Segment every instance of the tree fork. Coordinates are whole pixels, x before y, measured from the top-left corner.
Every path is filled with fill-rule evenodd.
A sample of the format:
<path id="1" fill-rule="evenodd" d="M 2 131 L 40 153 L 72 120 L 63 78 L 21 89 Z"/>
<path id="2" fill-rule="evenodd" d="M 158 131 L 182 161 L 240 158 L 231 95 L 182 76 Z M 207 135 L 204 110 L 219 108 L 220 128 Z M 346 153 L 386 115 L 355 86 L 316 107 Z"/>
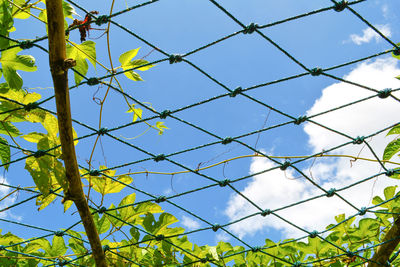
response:
<path id="1" fill-rule="evenodd" d="M 62 4 L 62 0 L 46 0 L 48 33 L 49 55 L 50 69 L 52 76 L 55 92 L 58 122 L 62 153 L 64 163 L 68 182 L 68 191 L 65 192 L 66 198 L 73 201 L 79 213 L 89 240 L 96 266 L 100 267 L 107 266 L 105 255 L 103 251 L 98 233 L 83 190 L 77 162 L 76 157 L 73 139 L 69 92 L 67 72 L 69 67 L 74 66 L 74 61 L 66 58 L 66 46 L 64 24 L 64 18 Z"/>

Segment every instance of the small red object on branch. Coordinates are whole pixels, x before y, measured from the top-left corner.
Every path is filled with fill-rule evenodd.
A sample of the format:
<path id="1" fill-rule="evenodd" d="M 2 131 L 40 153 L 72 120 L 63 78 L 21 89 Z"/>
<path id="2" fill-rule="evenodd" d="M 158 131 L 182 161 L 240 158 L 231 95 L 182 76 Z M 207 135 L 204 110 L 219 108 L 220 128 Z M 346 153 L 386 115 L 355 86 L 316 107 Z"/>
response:
<path id="1" fill-rule="evenodd" d="M 83 21 L 76 19 L 73 22 L 69 27 L 70 28 L 74 26 L 78 26 L 78 27 L 80 34 L 81 39 L 80 37 L 81 42 L 84 42 L 86 39 L 88 33 L 89 35 L 89 30 L 92 29 L 90 25 L 92 22 L 92 16 L 89 14 L 94 14 L 96 15 L 100 13 L 97 11 L 91 11 L 87 14 L 86 14 L 85 18 Z"/>

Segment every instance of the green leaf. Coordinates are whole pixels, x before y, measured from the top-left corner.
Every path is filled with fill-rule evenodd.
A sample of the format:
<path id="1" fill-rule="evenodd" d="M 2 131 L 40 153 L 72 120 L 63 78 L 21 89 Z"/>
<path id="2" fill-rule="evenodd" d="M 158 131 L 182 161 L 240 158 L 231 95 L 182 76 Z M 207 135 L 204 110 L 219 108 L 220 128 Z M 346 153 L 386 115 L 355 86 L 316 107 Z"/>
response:
<path id="1" fill-rule="evenodd" d="M 141 108 L 135 108 L 135 104 L 132 104 L 129 109 L 126 113 L 132 113 L 133 111 L 134 115 L 133 118 L 133 122 L 135 122 L 139 117 L 141 120 L 142 116 L 142 112 L 143 112 Z"/>
<path id="2" fill-rule="evenodd" d="M 113 178 L 118 181 L 113 180 L 109 177 L 114 177 L 116 172 L 117 171 L 111 170 L 106 170 L 101 172 L 108 176 L 88 176 L 90 177 L 85 176 L 85 177 L 88 181 L 90 180 L 93 185 L 93 189 L 98 192 L 104 195 L 111 193 L 117 193 L 121 191 L 122 189 L 126 187 L 127 186 L 123 184 L 129 184 L 134 180 L 129 176 L 125 175 L 121 175 L 116 178 Z M 100 170 L 105 169 L 107 168 L 104 166 L 100 166 Z"/>
<path id="3" fill-rule="evenodd" d="M 146 65 L 146 64 L 150 63 L 146 60 L 142 59 L 137 59 L 139 60 L 133 60 L 124 65 L 123 69 L 138 68 L 135 70 L 144 71 L 145 71 L 155 66 L 150 64 L 148 65 Z M 140 67 L 138 67 L 143 65 L 145 65 L 147 66 Z"/>
<path id="4" fill-rule="evenodd" d="M 121 64 L 123 66 L 129 63 L 137 54 L 140 48 L 139 46 L 139 48 L 130 50 L 120 55 L 119 60 L 119 61 Z"/>
<path id="5" fill-rule="evenodd" d="M 35 65 L 35 60 L 32 56 L 26 55 L 17 55 L 22 49 L 18 47 L 2 51 L 0 62 L 1 61 L 3 74 L 6 81 L 11 88 L 20 89 L 22 88 L 23 82 L 21 76 L 17 72 L 17 70 L 32 72 L 37 70 L 37 67 Z"/>
<path id="6" fill-rule="evenodd" d="M 155 127 L 159 130 L 158 134 L 161 135 L 162 135 L 165 129 L 170 129 L 164 125 L 164 122 L 162 122 L 158 121 L 158 123 L 157 121 Z"/>
<path id="7" fill-rule="evenodd" d="M 59 160 L 55 159 L 53 159 L 52 173 L 53 173 L 58 184 L 62 187 L 64 191 L 68 191 L 68 182 L 66 176 L 65 170 L 63 165 Z"/>
<path id="8" fill-rule="evenodd" d="M 22 8 L 24 9 L 22 10 L 17 7 L 13 5 L 12 8 L 12 14 L 14 14 L 14 16 L 13 17 L 17 19 L 26 19 L 30 17 L 30 7 L 25 7 L 25 4 L 26 0 L 13 0 L 13 3 L 17 5 Z"/>
<path id="9" fill-rule="evenodd" d="M 13 20 L 11 10 L 9 7 L 9 3 L 8 2 L 3 0 L 0 5 L 0 34 L 7 37 L 9 36 L 9 32 L 13 27 Z M 1 49 L 5 48 L 9 46 L 9 40 L 5 38 L 0 38 L 0 47 Z"/>
<path id="10" fill-rule="evenodd" d="M 149 69 L 154 66 L 153 65 L 149 65 L 141 67 L 138 66 L 144 65 L 150 63 L 144 59 L 132 60 L 137 54 L 140 48 L 139 46 L 139 48 L 131 50 L 128 51 L 120 55 L 119 59 L 119 63 L 120 61 L 122 69 L 127 72 L 123 72 L 127 77 L 128 78 L 135 81 L 143 81 L 143 80 L 138 73 L 134 72 L 133 70 L 129 71 L 126 71 L 126 70 L 138 67 L 137 70 L 144 71 Z"/>
<path id="11" fill-rule="evenodd" d="M 400 151 L 400 139 L 396 139 L 392 141 L 386 146 L 386 147 L 383 154 L 383 160 L 389 160 L 396 154 Z"/>
<path id="12" fill-rule="evenodd" d="M 103 215 L 102 218 L 99 219 L 99 215 L 97 213 L 93 215 L 94 223 L 95 221 L 96 228 L 98 232 L 98 234 L 101 234 L 107 232 L 111 225 L 110 220 L 106 217 L 108 216 Z"/>
<path id="13" fill-rule="evenodd" d="M 400 124 L 397 125 L 390 129 L 386 136 L 396 134 L 400 134 Z"/>
<path id="14" fill-rule="evenodd" d="M 30 133 L 22 136 L 20 136 L 24 139 L 29 142 L 36 143 L 38 143 L 40 139 L 42 139 L 45 135 L 46 134 L 36 132 L 32 132 Z"/>
<path id="15" fill-rule="evenodd" d="M 39 190 L 43 195 L 45 197 L 49 195 L 49 191 L 51 187 L 51 175 L 49 171 L 48 165 L 51 165 L 48 159 L 48 157 L 44 157 L 44 156 L 40 158 L 30 157 L 26 159 L 25 169 L 30 173 L 35 183 Z"/>
<path id="16" fill-rule="evenodd" d="M 2 137 L 0 137 L 0 159 L 2 163 L 3 164 L 8 163 L 10 160 L 10 148 L 8 143 L 7 140 Z M 4 167 L 7 171 L 9 167 L 9 165 L 4 165 Z"/>
<path id="17" fill-rule="evenodd" d="M 96 55 L 95 42 L 91 41 L 86 41 L 81 44 L 75 44 L 75 46 L 67 45 L 66 51 L 67 55 L 67 58 L 72 58 L 76 60 L 76 66 L 73 68 L 78 72 L 83 75 L 86 75 L 88 70 L 88 64 L 86 60 L 90 61 L 95 68 L 96 66 Z M 82 81 L 83 77 L 76 73 L 74 73 L 75 83 L 76 84 L 78 84 Z"/>
<path id="18" fill-rule="evenodd" d="M 8 122 L 0 122 L 0 134 L 3 134 L 9 136 L 15 137 L 21 135 L 21 134 L 17 128 L 15 126 Z"/>
<path id="19" fill-rule="evenodd" d="M 73 19 L 72 15 L 77 15 L 77 14 L 73 6 L 70 4 L 64 1 L 62 3 L 64 17 L 67 18 L 67 17 L 71 19 Z"/>
<path id="20" fill-rule="evenodd" d="M 49 255 L 54 257 L 58 257 L 65 254 L 67 252 L 67 248 L 65 245 L 63 237 L 58 236 L 54 236 L 52 241 L 52 245 L 50 250 L 48 251 Z"/>
<path id="21" fill-rule="evenodd" d="M 36 198 L 36 205 L 39 206 L 38 211 L 42 210 L 55 200 L 57 196 L 53 194 L 50 194 L 46 196 L 45 195 L 41 195 Z"/>
<path id="22" fill-rule="evenodd" d="M 397 186 L 388 186 L 390 187 L 386 187 L 384 190 L 384 195 L 386 200 L 393 198 L 393 197 L 395 194 L 395 193 Z"/>
<path id="23" fill-rule="evenodd" d="M 54 138 L 55 137 L 56 137 L 59 130 L 58 129 L 58 122 L 57 118 L 53 115 L 49 113 L 46 113 L 45 120 L 44 118 L 43 126 L 47 131 L 49 135 L 50 136 Z"/>
<path id="24" fill-rule="evenodd" d="M 65 201 L 63 205 L 64 205 L 64 213 L 70 208 L 73 203 L 73 201 L 72 200 L 68 200 L 66 201 Z"/>

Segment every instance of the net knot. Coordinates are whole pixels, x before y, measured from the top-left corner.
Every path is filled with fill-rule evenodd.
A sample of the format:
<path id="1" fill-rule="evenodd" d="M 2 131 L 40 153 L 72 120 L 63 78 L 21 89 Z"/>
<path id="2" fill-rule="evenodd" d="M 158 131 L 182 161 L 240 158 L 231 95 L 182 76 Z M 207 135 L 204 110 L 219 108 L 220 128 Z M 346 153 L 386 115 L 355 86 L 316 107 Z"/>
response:
<path id="1" fill-rule="evenodd" d="M 398 48 L 397 46 L 396 48 L 394 48 L 392 53 L 394 54 L 392 55 L 399 56 L 400 54 L 400 47 Z"/>
<path id="2" fill-rule="evenodd" d="M 271 214 L 273 212 L 269 209 L 267 209 L 261 212 L 261 216 L 265 217 L 266 216 Z"/>
<path id="3" fill-rule="evenodd" d="M 356 137 L 353 141 L 353 144 L 362 144 L 364 141 L 365 137 L 361 136 Z"/>
<path id="4" fill-rule="evenodd" d="M 164 240 L 165 236 L 161 234 L 160 234 L 156 236 L 155 239 L 155 240 L 160 241 Z"/>
<path id="5" fill-rule="evenodd" d="M 153 160 L 156 162 L 162 161 L 166 159 L 164 158 L 166 158 L 164 154 L 160 154 L 156 156 L 155 156 Z"/>
<path id="6" fill-rule="evenodd" d="M 37 102 L 32 102 L 27 104 L 24 106 L 24 109 L 29 112 L 30 111 L 37 108 L 39 105 Z"/>
<path id="7" fill-rule="evenodd" d="M 224 146 L 225 145 L 231 143 L 233 140 L 233 138 L 229 137 L 224 138 L 221 142 Z"/>
<path id="8" fill-rule="evenodd" d="M 298 125 L 306 121 L 307 120 L 307 116 L 302 116 L 298 117 L 296 120 L 295 118 L 294 124 Z"/>
<path id="9" fill-rule="evenodd" d="M 169 63 L 171 64 L 181 62 L 183 59 L 181 55 L 177 54 L 173 54 L 169 56 Z"/>
<path id="10" fill-rule="evenodd" d="M 386 176 L 391 176 L 397 173 L 398 170 L 394 169 L 388 169 L 385 173 Z"/>
<path id="11" fill-rule="evenodd" d="M 210 260 L 206 257 L 199 260 L 201 261 L 199 262 L 204 263 L 206 263 Z"/>
<path id="12" fill-rule="evenodd" d="M 100 174 L 99 170 L 93 169 L 94 170 L 90 170 L 89 173 L 90 176 L 99 176 Z"/>
<path id="13" fill-rule="evenodd" d="M 160 203 L 166 201 L 166 197 L 164 196 L 160 196 L 156 198 L 155 201 L 156 203 Z"/>
<path id="14" fill-rule="evenodd" d="M 102 16 L 98 16 L 95 22 L 96 25 L 101 26 L 101 25 L 106 23 L 109 22 L 109 16 L 105 15 L 100 15 Z"/>
<path id="15" fill-rule="evenodd" d="M 0 251 L 5 249 L 5 246 L 4 245 L 0 245 Z"/>
<path id="16" fill-rule="evenodd" d="M 356 256 L 355 255 L 355 253 L 351 251 L 347 251 L 346 254 L 349 258 Z"/>
<path id="17" fill-rule="evenodd" d="M 108 129 L 106 128 L 100 128 L 97 132 L 98 134 L 102 136 L 108 132 Z"/>
<path id="18" fill-rule="evenodd" d="M 340 12 L 344 10 L 347 7 L 348 3 L 347 1 L 343 0 L 342 1 L 335 3 L 334 9 L 336 12 Z"/>
<path id="19" fill-rule="evenodd" d="M 107 208 L 103 206 L 103 208 L 102 206 L 99 210 L 98 208 L 98 213 L 101 214 L 102 214 L 107 211 Z"/>
<path id="20" fill-rule="evenodd" d="M 58 266 L 64 266 L 68 264 L 67 260 L 59 260 L 58 262 Z"/>
<path id="21" fill-rule="evenodd" d="M 36 158 L 39 158 L 45 155 L 47 153 L 43 150 L 38 150 L 32 155 Z"/>
<path id="22" fill-rule="evenodd" d="M 103 248 L 104 253 L 105 252 L 109 250 L 110 248 L 108 245 L 104 245 Z"/>
<path id="23" fill-rule="evenodd" d="M 89 86 L 93 86 L 99 84 L 99 79 L 94 77 L 90 78 L 89 78 L 87 82 L 87 83 Z"/>
<path id="24" fill-rule="evenodd" d="M 291 164 L 289 161 L 285 161 L 280 167 L 281 170 L 283 171 L 287 169 Z"/>
<path id="25" fill-rule="evenodd" d="M 29 41 L 23 41 L 19 43 L 19 47 L 25 50 L 25 49 L 29 49 L 33 47 L 33 42 Z"/>
<path id="26" fill-rule="evenodd" d="M 242 92 L 244 90 L 240 87 L 238 87 L 231 92 L 229 94 L 230 97 L 234 97 Z"/>
<path id="27" fill-rule="evenodd" d="M 225 179 L 225 180 L 218 181 L 218 183 L 220 187 L 224 187 L 230 183 L 230 180 L 229 179 Z"/>
<path id="28" fill-rule="evenodd" d="M 328 196 L 326 197 L 331 197 L 335 194 L 336 190 L 335 188 L 332 188 L 328 190 L 326 195 Z"/>
<path id="29" fill-rule="evenodd" d="M 301 267 L 302 263 L 298 261 L 297 261 L 295 262 L 294 262 L 292 266 L 295 267 Z"/>
<path id="30" fill-rule="evenodd" d="M 318 67 L 316 68 L 314 68 L 310 70 L 310 74 L 313 76 L 317 76 L 321 74 L 322 74 L 322 69 Z"/>
<path id="31" fill-rule="evenodd" d="M 61 237 L 65 234 L 64 231 L 57 231 L 53 234 L 55 234 L 55 236 Z"/>
<path id="32" fill-rule="evenodd" d="M 221 227 L 219 224 L 215 224 L 212 226 L 212 230 L 215 232 L 218 231 Z"/>
<path id="33" fill-rule="evenodd" d="M 256 247 L 252 247 L 251 250 L 251 251 L 255 253 L 260 251 L 261 249 L 261 247 L 257 246 Z"/>
<path id="34" fill-rule="evenodd" d="M 318 236 L 318 231 L 314 230 L 315 231 L 312 231 L 309 235 L 310 238 L 314 238 Z"/>
<path id="35" fill-rule="evenodd" d="M 367 211 L 367 208 L 366 207 L 362 207 L 360 210 L 359 215 L 365 215 Z"/>
<path id="36" fill-rule="evenodd" d="M 161 112 L 159 117 L 161 118 L 159 119 L 166 119 L 166 117 L 168 117 L 171 113 L 171 111 L 169 110 L 165 110 Z"/>
<path id="37" fill-rule="evenodd" d="M 392 90 L 391 88 L 388 88 L 384 89 L 380 91 L 379 90 L 378 97 L 384 99 L 382 98 L 386 98 L 391 94 Z"/>
<path id="38" fill-rule="evenodd" d="M 252 23 L 247 26 L 245 28 L 243 32 L 245 34 L 252 34 L 259 26 L 258 24 Z"/>

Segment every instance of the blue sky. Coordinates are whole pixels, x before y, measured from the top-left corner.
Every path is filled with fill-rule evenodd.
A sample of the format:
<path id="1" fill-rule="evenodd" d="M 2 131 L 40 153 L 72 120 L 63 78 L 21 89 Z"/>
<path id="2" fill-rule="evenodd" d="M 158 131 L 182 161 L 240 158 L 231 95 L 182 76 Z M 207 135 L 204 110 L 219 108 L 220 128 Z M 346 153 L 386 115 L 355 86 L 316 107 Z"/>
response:
<path id="1" fill-rule="evenodd" d="M 391 45 L 368 29 L 367 25 L 347 10 L 341 12 L 328 11 L 259 30 L 308 68 L 327 68 L 391 49 Z M 119 16 L 112 19 L 169 54 L 183 54 L 243 29 L 209 1 L 166 1 L 162 0 Z M 303 73 L 303 69 L 258 34 L 239 34 L 185 58 L 232 90 L 239 86 L 245 88 Z M 133 82 L 122 75 L 118 78 L 125 92 L 142 102 L 148 102 L 158 111 L 173 110 L 226 93 L 225 89 L 185 62 L 170 64 L 166 61 L 145 72 L 140 72 L 144 82 Z M 372 95 L 370 91 L 341 83 L 328 77 L 309 75 L 296 79 L 247 91 L 249 96 L 295 117 L 313 114 Z M 236 98 L 225 97 L 173 114 L 179 118 L 196 125 L 222 138 L 237 136 L 291 120 L 239 94 Z M 349 140 L 308 123 L 297 126 L 291 124 L 240 139 L 249 146 L 272 156 L 291 156 L 318 153 Z M 285 173 L 279 170 L 243 180 L 232 186 L 264 208 L 277 208 L 321 193 L 307 181 L 289 168 Z M 319 122 L 344 132 L 354 137 L 373 133 L 398 121 L 394 115 L 399 109 L 399 104 L 391 99 L 373 99 L 314 119 Z M 169 129 L 160 137 L 154 129 L 135 139 L 129 139 L 142 133 L 147 127 L 141 123 L 113 132 L 113 135 L 154 154 L 168 154 L 219 140 L 175 119 L 167 118 L 164 123 Z M 225 224 L 254 212 L 254 207 L 227 187 L 215 187 L 172 199 L 172 201 L 212 223 Z M 246 26 L 252 22 L 263 25 L 332 5 L 331 1 L 227 1 L 217 1 Z M 298 167 L 324 188 L 341 187 L 380 172 L 378 164 L 359 161 L 351 165 L 348 158 L 306 161 Z M 389 54 L 378 58 L 330 71 L 330 74 L 379 89 L 400 87 L 394 76 L 400 75 L 398 63 Z M 356 212 L 337 199 L 326 198 L 279 213 L 307 230 L 322 230 L 340 213 L 352 214 Z M 155 195 L 169 196 L 212 184 L 209 180 L 192 173 L 175 175 L 138 174 L 133 176 L 133 186 Z M 265 237 L 276 240 L 288 237 L 297 237 L 305 235 L 279 220 L 258 216 L 226 228 L 252 245 L 263 245 Z M 37 211 L 32 201 L 11 210 L 1 217 L 56 230 L 67 227 L 79 219 L 73 208 L 64 214 L 59 201 L 42 211 Z M 352 7 L 395 43 L 399 38 L 399 18 L 395 11 L 399 9 L 399 3 L 393 0 L 381 1 L 364 1 Z M 255 154 L 252 150 L 234 142 L 226 145 L 219 144 L 170 157 L 171 160 L 193 169 L 236 157 Z M 107 86 L 91 86 L 84 85 L 70 91 L 73 118 L 96 128 L 99 120 L 99 107 L 93 100 L 94 94 L 99 97 L 104 95 Z M 103 150 L 97 145 L 93 161 L 94 166 L 106 165 L 110 167 L 147 158 L 143 153 L 104 136 L 102 140 Z M 238 178 L 276 166 L 267 159 L 246 157 L 200 172 L 218 180 Z M 154 61 L 166 58 L 162 54 L 113 25 L 110 31 L 112 57 L 114 66 L 118 66 L 118 58 L 121 53 L 141 46 L 138 58 L 148 55 L 145 60 Z M 132 115 L 120 94 L 111 91 L 104 106 L 102 127 L 112 128 L 132 121 Z M 34 55 L 39 70 L 34 73 L 21 73 L 26 88 L 51 87 L 47 54 L 39 50 L 31 49 L 23 53 Z M 358 206 L 368 206 L 372 196 L 382 193 L 384 187 L 397 181 L 381 178 L 344 192 L 343 195 Z M 147 171 L 172 172 L 184 170 L 169 162 L 148 161 L 119 169 L 117 173 Z M 31 20 L 16 22 L 17 31 L 11 34 L 12 38 L 34 38 L 45 34 L 44 24 Z M 6 182 L 16 186 L 34 185 L 22 162 L 12 166 L 3 175 Z M 177 217 L 181 222 L 176 224 L 191 230 L 209 226 L 190 215 L 167 204 L 162 204 L 163 208 Z M 236 244 L 241 244 L 220 233 L 209 230 L 190 235 L 189 239 L 200 244 L 213 244 L 220 239 L 229 240 Z M 94 141 L 92 137 L 79 142 L 76 148 L 79 164 L 86 166 Z M 106 40 L 105 36 L 96 39 L 97 60 L 109 67 Z M 3 232 L 11 231 L 23 237 L 44 234 L 23 227 L 2 223 Z M 87 10 L 95 10 L 102 14 L 108 14 L 110 6 L 94 1 L 76 1 Z M 347 146 L 333 153 L 370 157 L 371 153 L 365 148 Z M 390 139 L 381 135 L 368 140 L 379 156 Z M 125 195 L 133 193 L 132 189 L 124 189 L 121 194 L 107 197 L 105 206 L 118 202 Z M 104 76 L 107 72 L 99 66 L 90 66 L 87 77 Z M 115 12 L 142 2 L 136 1 L 122 1 L 115 4 Z M 7 206 L 13 201 L 20 201 L 29 196 L 21 192 L 0 205 Z M 91 132 L 78 125 L 74 125 L 79 137 Z M 79 36 L 77 31 L 70 33 L 70 40 L 79 44 Z M 49 88 L 36 90 L 45 96 L 53 95 Z M 100 37 L 103 31 L 92 30 L 90 37 Z M 143 118 L 154 116 L 150 111 L 143 111 Z M 32 132 L 32 126 L 21 125 L 21 129 Z M 54 103 L 47 102 L 45 107 L 54 110 Z M 138 193 L 137 201 L 149 198 Z M 10 192 L 1 188 L 0 197 Z M 77 13 L 84 18 L 84 13 L 77 9 Z M 70 85 L 74 84 L 71 72 Z"/>

